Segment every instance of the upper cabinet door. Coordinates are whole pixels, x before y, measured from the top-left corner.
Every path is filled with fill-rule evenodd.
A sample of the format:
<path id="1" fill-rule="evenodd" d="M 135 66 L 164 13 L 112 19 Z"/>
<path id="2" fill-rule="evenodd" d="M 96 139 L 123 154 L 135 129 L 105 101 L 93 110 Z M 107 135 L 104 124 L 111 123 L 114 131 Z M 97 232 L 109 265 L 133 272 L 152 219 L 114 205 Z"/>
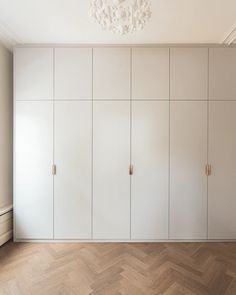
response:
<path id="1" fill-rule="evenodd" d="M 216 101 L 210 103 L 209 137 L 209 162 L 212 166 L 212 174 L 209 178 L 209 206 L 208 219 L 209 231 L 209 239 L 236 239 L 236 168 L 236 159 L 235 155 L 236 149 L 236 101 L 232 101 L 224 102 Z"/>
<path id="2" fill-rule="evenodd" d="M 209 71 L 209 94 L 211 100 L 236 100 L 236 48 L 210 48 Z"/>
<path id="3" fill-rule="evenodd" d="M 171 48 L 170 51 L 170 98 L 173 100 L 208 100 L 208 48 Z"/>
<path id="4" fill-rule="evenodd" d="M 170 239 L 207 239 L 207 178 L 205 174 L 205 166 L 207 163 L 207 102 L 182 102 L 171 102 L 171 111 L 170 116 L 171 124 L 170 128 L 171 132 L 170 141 Z"/>
<path id="5" fill-rule="evenodd" d="M 92 101 L 56 101 L 55 106 L 55 163 L 57 166 L 57 173 L 54 179 L 54 194 L 55 238 L 62 239 L 68 238 L 73 239 L 79 238 L 82 239 L 91 239 L 91 208 L 92 174 Z"/>
<path id="6" fill-rule="evenodd" d="M 31 101 L 19 101 L 16 103 L 15 116 L 16 123 L 15 138 L 15 192 L 14 199 L 15 221 L 15 233 L 17 239 L 53 239 L 53 178 L 52 174 L 53 152 L 53 102 Z"/>
<path id="7" fill-rule="evenodd" d="M 55 99 L 92 99 L 92 49 L 86 48 L 56 48 L 55 51 Z"/>
<path id="8" fill-rule="evenodd" d="M 94 109 L 93 128 L 94 132 L 93 147 L 93 232 L 93 238 L 98 239 L 130 239 L 130 177 L 128 171 L 130 160 L 130 103 L 127 101 L 98 101 L 94 103 Z"/>
<path id="9" fill-rule="evenodd" d="M 168 198 L 169 176 L 169 102 L 163 101 L 134 101 L 132 104 L 132 162 L 134 166 L 134 172 L 132 177 L 131 198 L 131 222 L 132 239 L 168 239 L 168 208 L 169 202 Z"/>
<path id="10" fill-rule="evenodd" d="M 14 68 L 16 80 L 15 81 L 15 100 L 49 100 L 53 99 L 53 48 L 16 48 L 15 52 L 14 61 Z"/>
<path id="11" fill-rule="evenodd" d="M 134 48 L 132 51 L 132 99 L 169 99 L 169 48 Z"/>
<path id="12" fill-rule="evenodd" d="M 130 66 L 131 62 L 130 60 L 131 56 L 129 48 L 95 48 L 93 56 L 93 89 L 94 99 L 130 99 Z"/>

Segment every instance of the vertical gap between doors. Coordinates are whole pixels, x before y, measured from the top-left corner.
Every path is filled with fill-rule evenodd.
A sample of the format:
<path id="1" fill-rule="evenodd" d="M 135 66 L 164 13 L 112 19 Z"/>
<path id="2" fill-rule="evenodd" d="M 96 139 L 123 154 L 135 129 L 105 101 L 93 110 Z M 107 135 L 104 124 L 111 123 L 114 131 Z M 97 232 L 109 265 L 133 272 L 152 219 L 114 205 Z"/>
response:
<path id="1" fill-rule="evenodd" d="M 55 48 L 53 48 L 53 165 L 55 165 Z M 55 208 L 54 210 L 55 204 L 55 175 L 53 175 L 53 239 L 55 239 Z"/>
<path id="2" fill-rule="evenodd" d="M 208 56 L 207 77 L 207 165 L 209 165 L 209 66 L 210 50 L 208 47 Z M 209 193 L 209 176 L 207 176 L 207 207 L 206 211 L 207 210 L 206 214 L 207 218 L 207 232 L 206 230 L 207 240 L 208 238 L 208 215 Z"/>
<path id="3" fill-rule="evenodd" d="M 171 130 L 171 115 L 170 117 L 171 108 L 170 95 L 171 95 L 170 91 L 171 77 L 170 72 L 171 68 L 170 63 L 170 47 L 169 49 L 169 144 L 168 148 L 169 150 L 168 169 L 168 239 L 170 239 L 170 174 L 170 159 L 171 155 L 170 154 L 170 150 Z"/>
<path id="4" fill-rule="evenodd" d="M 93 203 L 94 191 L 93 180 L 94 168 L 93 157 L 93 153 L 94 135 L 94 123 L 93 118 L 94 112 L 93 114 L 94 106 L 94 100 L 93 79 L 94 79 L 93 66 L 94 50 L 92 47 L 92 74 L 91 72 L 92 78 L 92 107 L 92 127 L 91 125 L 92 130 L 91 147 L 91 239 L 93 239 Z"/>
<path id="5" fill-rule="evenodd" d="M 133 165 L 132 160 L 132 57 L 132 48 L 130 48 L 130 165 Z M 132 238 L 132 175 L 130 175 L 130 241 Z"/>

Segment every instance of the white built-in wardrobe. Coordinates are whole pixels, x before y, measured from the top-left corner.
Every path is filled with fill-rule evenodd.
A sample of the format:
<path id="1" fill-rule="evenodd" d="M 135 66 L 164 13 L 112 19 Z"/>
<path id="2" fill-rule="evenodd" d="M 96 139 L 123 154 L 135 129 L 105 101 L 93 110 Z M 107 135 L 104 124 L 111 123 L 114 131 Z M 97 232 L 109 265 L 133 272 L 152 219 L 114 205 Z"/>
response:
<path id="1" fill-rule="evenodd" d="M 14 150 L 14 206 L 15 240 L 105 240 L 109 241 L 142 240 L 205 240 L 236 239 L 236 48 L 178 47 L 167 48 L 138 47 L 96 47 L 92 48 L 74 47 L 19 47 L 15 49 L 14 60 L 15 123 Z"/>

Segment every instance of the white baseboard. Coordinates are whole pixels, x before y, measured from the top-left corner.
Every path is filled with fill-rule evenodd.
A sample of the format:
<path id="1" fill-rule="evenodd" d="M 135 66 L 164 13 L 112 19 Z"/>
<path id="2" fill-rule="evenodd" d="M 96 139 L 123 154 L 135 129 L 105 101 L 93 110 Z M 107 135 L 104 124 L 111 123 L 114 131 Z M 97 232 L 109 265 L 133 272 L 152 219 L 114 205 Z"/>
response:
<path id="1" fill-rule="evenodd" d="M 232 242 L 236 243 L 236 239 L 213 239 L 205 240 L 207 239 L 201 240 L 194 240 L 189 239 L 183 240 L 185 239 L 177 240 L 88 240 L 68 239 L 64 239 L 66 240 L 60 239 L 52 239 L 54 240 L 46 239 L 14 239 L 14 242 L 35 243 L 217 243 L 232 243 Z"/>

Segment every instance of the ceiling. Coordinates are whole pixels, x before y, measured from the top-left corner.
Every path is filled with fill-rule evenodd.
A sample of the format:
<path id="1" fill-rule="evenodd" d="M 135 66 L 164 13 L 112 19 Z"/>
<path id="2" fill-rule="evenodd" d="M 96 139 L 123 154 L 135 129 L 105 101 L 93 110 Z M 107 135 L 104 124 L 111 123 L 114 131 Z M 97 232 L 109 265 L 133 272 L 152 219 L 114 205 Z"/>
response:
<path id="1" fill-rule="evenodd" d="M 101 30 L 99 26 L 93 22 L 89 15 L 90 0 L 0 0 L 0 39 L 9 45 L 13 45 L 17 43 L 96 43 L 114 44 L 120 43 L 124 44 L 143 43 L 222 43 L 235 28 L 236 24 L 236 0 L 151 0 L 152 4 L 152 18 L 145 27 L 144 31 L 125 36 L 114 35 L 113 33 Z"/>

